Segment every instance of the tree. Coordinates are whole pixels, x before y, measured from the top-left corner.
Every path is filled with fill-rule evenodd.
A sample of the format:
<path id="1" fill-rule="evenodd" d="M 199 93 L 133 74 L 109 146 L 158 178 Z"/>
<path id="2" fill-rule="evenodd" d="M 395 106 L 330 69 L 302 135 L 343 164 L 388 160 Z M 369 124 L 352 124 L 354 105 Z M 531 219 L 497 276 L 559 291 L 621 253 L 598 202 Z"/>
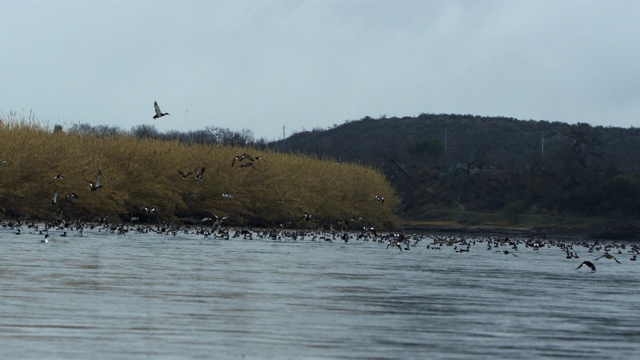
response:
<path id="1" fill-rule="evenodd" d="M 74 124 L 70 127 L 68 132 L 74 134 L 91 134 L 93 130 L 93 128 L 90 124 L 86 123 L 77 123 L 79 124 Z"/>
<path id="2" fill-rule="evenodd" d="M 593 156 L 598 157 L 603 156 L 599 149 L 602 144 L 595 135 L 591 135 L 591 128 L 588 124 L 580 123 L 576 127 L 572 127 L 566 136 L 573 140 L 571 151 L 575 154 L 575 158 L 579 164 L 586 168 L 589 168 L 589 162 Z"/>
<path id="3" fill-rule="evenodd" d="M 140 124 L 140 125 L 135 126 L 131 129 L 131 133 L 136 137 L 141 139 L 144 138 L 148 138 L 155 139 L 159 138 L 159 133 L 155 126 L 153 125 L 144 124 Z"/>

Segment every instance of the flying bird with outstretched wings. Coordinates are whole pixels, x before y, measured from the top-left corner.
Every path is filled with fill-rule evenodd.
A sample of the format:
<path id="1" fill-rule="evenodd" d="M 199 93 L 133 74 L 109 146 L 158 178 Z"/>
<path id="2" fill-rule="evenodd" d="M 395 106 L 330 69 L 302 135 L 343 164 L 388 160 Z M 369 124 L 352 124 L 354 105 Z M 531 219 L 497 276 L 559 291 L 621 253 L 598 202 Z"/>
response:
<path id="1" fill-rule="evenodd" d="M 594 272 L 596 271 L 596 267 L 595 266 L 592 262 L 588 261 L 584 261 L 575 269 L 579 269 L 584 265 L 588 267 Z"/>
<path id="2" fill-rule="evenodd" d="M 155 113 L 156 113 L 153 117 L 153 119 L 157 119 L 166 115 L 169 115 L 169 113 L 162 113 L 158 104 L 157 102 L 158 101 L 154 102 Z"/>
<path id="3" fill-rule="evenodd" d="M 197 181 L 201 180 L 205 170 L 205 167 L 202 167 L 201 170 L 197 170 L 199 169 L 195 168 L 195 180 Z"/>
<path id="4" fill-rule="evenodd" d="M 247 154 L 243 154 L 241 155 L 235 156 L 232 161 L 232 166 L 234 166 L 236 162 L 237 161 L 250 160 L 248 161 L 253 162 L 254 160 L 254 158 Z"/>
<path id="5" fill-rule="evenodd" d="M 100 183 L 102 176 L 102 174 L 100 170 L 99 169 L 97 176 L 97 178 L 95 182 L 93 182 L 89 180 L 84 180 L 89 183 L 90 187 L 90 191 L 97 191 L 98 188 L 102 187 L 102 185 Z"/>
<path id="6" fill-rule="evenodd" d="M 178 173 L 181 175 L 183 180 L 187 180 L 188 176 L 192 174 L 193 172 L 188 171 L 186 172 L 179 170 L 178 169 Z"/>

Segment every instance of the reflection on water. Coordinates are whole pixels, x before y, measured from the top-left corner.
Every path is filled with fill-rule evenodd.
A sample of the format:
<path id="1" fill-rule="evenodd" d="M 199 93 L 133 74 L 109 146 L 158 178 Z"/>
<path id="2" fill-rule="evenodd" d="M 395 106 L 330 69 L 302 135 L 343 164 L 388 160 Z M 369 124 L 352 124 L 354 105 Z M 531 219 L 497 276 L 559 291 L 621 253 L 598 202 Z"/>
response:
<path id="1" fill-rule="evenodd" d="M 0 358 L 74 359 L 99 358 L 161 359 L 166 358 L 339 358 L 343 359 L 422 358 L 636 358 L 640 356 L 639 299 L 637 292 L 640 281 L 638 266 L 622 253 L 620 264 L 604 259 L 597 262 L 597 272 L 575 268 L 581 261 L 598 257 L 579 249 L 580 259 L 566 259 L 562 251 L 553 247 L 533 251 L 521 248 L 515 257 L 477 244 L 464 254 L 445 246 L 440 250 L 426 249 L 429 238 L 407 252 L 375 242 L 337 242 L 250 240 L 216 240 L 190 235 L 113 234 L 85 231 L 83 237 L 62 237 L 52 232 L 49 244 L 40 244 L 40 235 L 0 230 Z"/>

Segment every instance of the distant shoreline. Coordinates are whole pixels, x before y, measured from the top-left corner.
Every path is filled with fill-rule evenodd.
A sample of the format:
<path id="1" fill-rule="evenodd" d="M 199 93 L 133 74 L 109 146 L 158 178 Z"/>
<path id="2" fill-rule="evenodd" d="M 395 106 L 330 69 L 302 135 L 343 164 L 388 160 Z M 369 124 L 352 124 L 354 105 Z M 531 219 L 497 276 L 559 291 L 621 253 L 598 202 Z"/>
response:
<path id="1" fill-rule="evenodd" d="M 482 235 L 495 235 L 516 236 L 543 235 L 567 238 L 576 238 L 583 237 L 579 234 L 569 235 L 558 229 L 558 231 L 539 231 L 532 228 L 518 227 L 507 227 L 485 226 L 471 226 L 453 225 L 449 226 L 437 225 L 411 225 L 402 227 L 404 232 L 416 232 L 420 233 L 429 232 L 456 233 L 460 233 Z"/>
<path id="2" fill-rule="evenodd" d="M 637 228 L 630 225 L 611 225 L 605 228 L 597 228 L 592 225 L 585 224 L 540 226 L 501 226 L 493 224 L 489 225 L 466 225 L 433 221 L 418 224 L 412 223 L 406 223 L 395 230 L 383 230 L 384 233 L 393 233 L 399 231 L 407 233 L 427 234 L 432 233 L 462 234 L 469 235 L 507 237 L 530 237 L 534 238 L 547 237 L 570 240 L 593 239 L 612 240 L 640 241 Z M 74 225 L 60 227 L 60 224 L 49 224 L 45 221 L 24 221 L 16 223 L 8 219 L 4 219 L 0 222 L 4 228 L 23 227 L 33 228 L 37 230 L 51 229 L 66 230 L 73 229 Z M 122 226 L 131 228 L 142 227 L 156 228 L 159 224 L 140 222 L 111 222 L 103 223 L 87 221 L 81 223 L 86 226 L 93 227 L 117 228 Z M 211 228 L 211 225 L 201 224 L 187 221 L 181 222 L 169 222 L 162 228 Z M 272 229 L 308 231 L 317 231 L 317 229 L 266 227 L 258 227 L 238 225 L 226 225 L 218 227 L 230 229 L 240 229 L 244 228 L 259 229 Z M 347 232 L 357 232 L 363 230 L 355 229 L 348 229 Z M 339 229 L 328 230 L 324 231 L 343 231 Z"/>
<path id="3" fill-rule="evenodd" d="M 602 239 L 640 241 L 639 233 L 639 229 L 634 226 L 626 224 L 613 224 L 606 227 L 597 227 L 587 224 L 540 226 L 520 226 L 473 225 L 449 224 L 424 222 L 420 224 L 407 223 L 401 229 L 406 232 L 417 232 L 421 233 L 428 232 L 459 233 L 480 235 L 507 236 L 544 236 L 567 239 Z"/>

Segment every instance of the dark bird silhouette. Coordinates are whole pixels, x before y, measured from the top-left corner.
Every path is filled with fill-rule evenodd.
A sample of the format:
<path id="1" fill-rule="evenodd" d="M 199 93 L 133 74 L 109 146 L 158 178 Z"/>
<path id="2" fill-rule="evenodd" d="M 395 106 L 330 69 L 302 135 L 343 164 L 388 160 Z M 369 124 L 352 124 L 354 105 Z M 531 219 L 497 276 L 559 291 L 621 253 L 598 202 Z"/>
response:
<path id="1" fill-rule="evenodd" d="M 594 260 L 595 261 L 596 261 L 604 257 L 604 258 L 608 259 L 612 259 L 616 261 L 616 262 L 620 264 L 620 261 L 619 261 L 612 255 L 607 252 L 606 253 L 599 257 Z"/>
<path id="2" fill-rule="evenodd" d="M 212 215 L 214 220 L 214 225 L 219 225 L 224 221 L 230 217 L 228 216 L 219 217 L 215 214 Z"/>
<path id="3" fill-rule="evenodd" d="M 387 245 L 386 249 L 388 249 L 390 245 L 393 245 L 399 248 L 399 249 L 402 253 L 402 247 L 399 242 L 395 241 L 396 240 L 392 240 L 388 242 Z"/>
<path id="4" fill-rule="evenodd" d="M 517 257 L 517 255 L 513 253 L 508 250 L 503 250 L 503 252 L 502 250 L 503 254 L 508 255 L 510 254 L 516 257 Z"/>
<path id="5" fill-rule="evenodd" d="M 232 162 L 232 166 L 234 166 L 236 161 L 242 161 L 246 159 L 252 162 L 254 161 L 254 158 L 247 154 L 243 154 L 241 155 L 235 156 Z"/>
<path id="6" fill-rule="evenodd" d="M 592 262 L 588 261 L 584 261 L 575 269 L 579 269 L 584 265 L 588 267 L 593 271 L 595 272 L 596 271 L 596 267 L 595 266 Z"/>
<path id="7" fill-rule="evenodd" d="M 73 192 L 66 194 L 66 198 L 68 199 L 77 198 L 79 197 Z"/>
<path id="8" fill-rule="evenodd" d="M 64 178 L 64 176 L 58 173 L 59 174 L 54 175 L 53 178 L 55 180 L 63 180 Z"/>
<path id="9" fill-rule="evenodd" d="M 195 180 L 197 181 L 201 180 L 202 177 L 205 170 L 205 167 L 202 167 L 200 171 L 196 168 L 195 171 Z"/>
<path id="10" fill-rule="evenodd" d="M 95 191 L 102 186 L 100 183 L 102 176 L 101 170 L 98 171 L 98 172 L 96 181 L 94 182 L 87 180 L 86 180 L 90 185 L 91 188 L 90 189 L 91 191 Z"/>
<path id="11" fill-rule="evenodd" d="M 158 101 L 154 102 L 155 113 L 156 113 L 153 117 L 153 119 L 157 119 L 166 115 L 169 115 L 169 113 L 162 113 L 158 104 L 157 102 Z"/>
<path id="12" fill-rule="evenodd" d="M 374 195 L 374 199 L 378 202 L 384 203 L 384 197 L 376 195 L 375 197 Z"/>
<path id="13" fill-rule="evenodd" d="M 182 177 L 183 180 L 187 180 L 187 177 L 192 174 L 194 173 L 192 172 L 184 172 L 180 170 L 178 170 L 178 172 Z"/>

